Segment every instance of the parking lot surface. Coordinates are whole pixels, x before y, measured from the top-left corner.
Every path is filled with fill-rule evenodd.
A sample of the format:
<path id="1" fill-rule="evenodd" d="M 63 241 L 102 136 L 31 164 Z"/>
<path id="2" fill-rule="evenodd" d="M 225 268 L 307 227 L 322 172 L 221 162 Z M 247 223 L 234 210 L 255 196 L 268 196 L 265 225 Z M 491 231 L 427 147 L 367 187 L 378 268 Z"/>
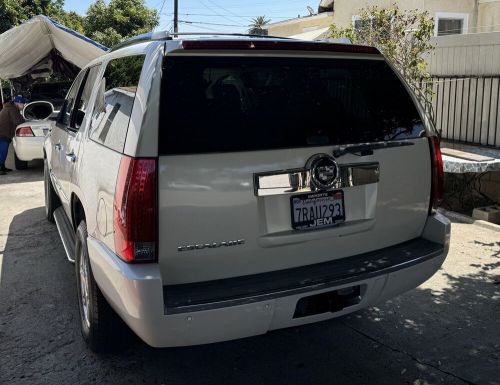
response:
<path id="1" fill-rule="evenodd" d="M 56 227 L 44 219 L 42 169 L 36 167 L 24 172 L 14 172 L 7 176 L 0 176 L 0 384 L 322 384 L 500 384 L 500 232 L 493 227 L 483 227 L 476 224 L 453 223 L 450 253 L 442 269 L 430 280 L 418 288 L 374 308 L 323 323 L 277 331 L 261 336 L 241 340 L 196 347 L 168 349 L 152 349 L 125 330 L 122 344 L 113 354 L 97 355 L 88 350 L 80 337 L 74 266 L 67 261 Z"/>

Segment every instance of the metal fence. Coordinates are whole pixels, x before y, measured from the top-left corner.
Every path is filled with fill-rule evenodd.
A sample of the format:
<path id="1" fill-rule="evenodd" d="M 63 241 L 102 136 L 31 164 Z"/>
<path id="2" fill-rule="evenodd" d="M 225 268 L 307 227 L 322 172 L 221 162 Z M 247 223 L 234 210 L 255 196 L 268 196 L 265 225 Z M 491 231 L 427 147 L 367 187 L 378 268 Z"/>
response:
<path id="1" fill-rule="evenodd" d="M 488 146 L 500 147 L 500 124 L 499 120 L 500 98 L 500 75 L 476 76 L 457 76 L 435 77 L 431 79 L 433 95 L 428 111 L 435 123 L 437 129 L 441 131 L 442 137 L 449 141 Z"/>

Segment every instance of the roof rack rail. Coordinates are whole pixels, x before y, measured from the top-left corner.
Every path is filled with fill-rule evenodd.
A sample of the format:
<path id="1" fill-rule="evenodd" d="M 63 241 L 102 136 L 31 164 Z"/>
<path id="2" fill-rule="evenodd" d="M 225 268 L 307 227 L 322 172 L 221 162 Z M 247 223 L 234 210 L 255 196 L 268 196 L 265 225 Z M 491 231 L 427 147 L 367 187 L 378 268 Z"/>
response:
<path id="1" fill-rule="evenodd" d="M 250 37 L 268 39 L 275 39 L 294 40 L 290 38 L 274 36 L 250 34 L 238 33 L 216 32 L 183 32 L 171 33 L 167 31 L 158 31 L 143 34 L 130 38 L 110 48 L 108 52 L 116 51 L 116 50 L 132 45 L 144 42 L 158 40 L 172 40 L 178 36 L 227 36 L 246 37 Z"/>

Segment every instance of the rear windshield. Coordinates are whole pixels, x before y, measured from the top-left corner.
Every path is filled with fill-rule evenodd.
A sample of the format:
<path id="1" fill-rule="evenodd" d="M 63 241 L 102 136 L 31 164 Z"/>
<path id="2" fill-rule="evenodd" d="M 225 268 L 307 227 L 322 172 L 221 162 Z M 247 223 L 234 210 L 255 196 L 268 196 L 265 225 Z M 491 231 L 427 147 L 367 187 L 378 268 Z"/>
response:
<path id="1" fill-rule="evenodd" d="M 165 59 L 162 89 L 160 127 L 160 154 L 178 154 L 247 151 L 320 146 L 406 139 L 425 135 L 425 130 L 418 112 L 409 94 L 393 71 L 384 61 L 374 60 L 233 57 L 190 57 L 170 56 Z"/>

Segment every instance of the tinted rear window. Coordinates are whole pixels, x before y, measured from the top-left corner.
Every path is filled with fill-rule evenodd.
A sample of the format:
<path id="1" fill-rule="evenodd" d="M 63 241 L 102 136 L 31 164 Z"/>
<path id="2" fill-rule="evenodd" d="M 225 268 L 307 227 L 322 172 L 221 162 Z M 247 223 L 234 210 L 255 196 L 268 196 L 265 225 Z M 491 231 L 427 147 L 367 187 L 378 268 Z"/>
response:
<path id="1" fill-rule="evenodd" d="M 165 59 L 161 101 L 160 132 L 160 154 L 180 154 L 261 150 L 331 145 L 415 138 L 425 133 L 420 117 L 410 96 L 395 74 L 385 62 L 373 60 L 274 58 L 242 57 L 188 57 L 172 56 Z"/>

